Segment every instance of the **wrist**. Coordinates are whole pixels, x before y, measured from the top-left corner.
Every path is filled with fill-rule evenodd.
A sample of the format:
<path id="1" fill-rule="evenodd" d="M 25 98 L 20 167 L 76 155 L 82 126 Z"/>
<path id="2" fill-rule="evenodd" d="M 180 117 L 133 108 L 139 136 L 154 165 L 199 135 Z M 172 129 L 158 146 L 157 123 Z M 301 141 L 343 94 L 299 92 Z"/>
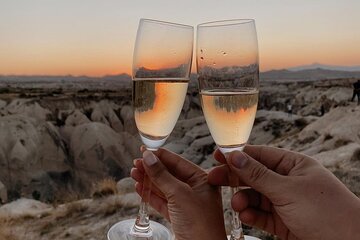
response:
<path id="1" fill-rule="evenodd" d="M 227 238 L 225 227 L 223 220 L 223 216 L 221 215 L 220 217 L 215 219 L 213 222 L 211 218 L 203 219 L 199 219 L 195 225 L 193 229 L 192 240 L 222 240 L 222 239 L 226 240 Z M 218 219 L 222 219 L 221 221 Z"/>
<path id="2" fill-rule="evenodd" d="M 354 202 L 354 204 L 349 206 L 350 208 L 348 211 L 347 217 L 347 221 L 345 222 L 344 223 L 343 229 L 344 238 L 342 239 L 349 240 L 356 239 L 360 239 L 360 230 L 359 232 L 360 226 L 360 199 L 356 197 L 357 198 Z"/>

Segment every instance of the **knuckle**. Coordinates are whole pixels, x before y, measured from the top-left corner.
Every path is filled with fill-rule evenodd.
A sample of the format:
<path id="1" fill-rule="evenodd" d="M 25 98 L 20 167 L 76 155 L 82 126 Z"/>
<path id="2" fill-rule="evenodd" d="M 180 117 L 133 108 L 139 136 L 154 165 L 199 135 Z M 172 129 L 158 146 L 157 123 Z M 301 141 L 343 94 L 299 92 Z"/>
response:
<path id="1" fill-rule="evenodd" d="M 250 172 L 250 180 L 253 182 L 259 182 L 263 181 L 268 173 L 268 169 L 264 166 L 256 166 L 258 167 L 254 167 Z"/>
<path id="2" fill-rule="evenodd" d="M 157 166 L 156 167 L 154 166 L 153 170 L 152 170 L 150 175 L 153 180 L 156 181 L 161 179 L 163 175 L 163 169 L 161 167 Z"/>
<path id="3" fill-rule="evenodd" d="M 168 191 L 165 193 L 166 197 L 168 200 L 170 199 L 176 203 L 182 203 L 180 202 L 182 201 L 178 202 L 179 201 L 178 197 L 183 196 L 190 196 L 184 190 L 183 186 L 179 185 L 173 185 L 175 186 L 170 186 L 168 187 Z"/>

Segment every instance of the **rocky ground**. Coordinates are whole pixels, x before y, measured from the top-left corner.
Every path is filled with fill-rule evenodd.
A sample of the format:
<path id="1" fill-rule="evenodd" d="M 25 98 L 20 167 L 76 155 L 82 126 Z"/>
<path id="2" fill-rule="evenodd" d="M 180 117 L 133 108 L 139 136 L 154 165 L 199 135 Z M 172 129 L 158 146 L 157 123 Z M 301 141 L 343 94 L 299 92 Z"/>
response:
<path id="1" fill-rule="evenodd" d="M 50 239 L 105 239 L 106 232 L 111 225 L 121 219 L 136 215 L 138 199 L 133 189 L 131 180 L 127 179 L 133 158 L 139 156 L 139 147 L 141 143 L 138 137 L 131 106 L 130 89 L 125 89 L 120 92 L 94 92 L 90 91 L 64 92 L 41 96 L 7 92 L 1 95 L 0 110 L 0 197 L 3 204 L 0 208 L 0 239 Z M 308 82 L 285 82 L 267 81 L 262 83 L 258 113 L 249 142 L 253 144 L 263 144 L 286 148 L 304 153 L 314 157 L 328 168 L 356 194 L 360 197 L 360 106 L 348 101 L 352 95 L 351 83 L 353 79 L 340 79 Z M 216 164 L 211 155 L 215 147 L 204 119 L 196 89 L 192 87 L 189 91 L 179 120 L 165 147 L 183 156 L 204 168 L 210 168 Z M 229 193 L 225 192 L 225 213 L 229 212 Z M 264 238 L 273 238 L 252 230 L 253 235 L 259 234 Z M 292 114 L 286 113 L 289 103 L 292 107 Z M 153 212 L 155 218 L 162 221 L 160 216 Z"/>

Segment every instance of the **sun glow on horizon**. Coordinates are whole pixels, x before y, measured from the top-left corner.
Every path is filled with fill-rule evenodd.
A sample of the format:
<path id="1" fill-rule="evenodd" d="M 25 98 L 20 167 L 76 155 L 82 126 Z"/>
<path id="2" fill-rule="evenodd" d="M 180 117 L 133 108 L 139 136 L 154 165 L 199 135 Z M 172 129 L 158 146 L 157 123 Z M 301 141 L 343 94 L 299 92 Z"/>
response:
<path id="1" fill-rule="evenodd" d="M 186 0 L 174 10 L 172 4 L 157 0 L 150 3 L 129 2 L 84 0 L 74 1 L 67 0 L 59 1 L 36 0 L 30 1 L 19 1 L 3 0 L 0 12 L 0 75 L 82 75 L 95 76 L 114 75 L 124 73 L 131 75 L 135 40 L 139 19 L 143 17 L 169 21 L 195 26 L 201 22 L 237 18 L 255 18 L 259 44 L 260 71 L 266 71 L 310 64 L 316 62 L 329 65 L 360 66 L 360 13 L 360 1 L 354 0 L 320 0 L 315 2 L 308 0 L 281 1 L 271 0 L 260 0 L 256 2 L 249 0 L 240 1 L 232 0 L 220 3 L 214 0 L 200 0 L 196 2 Z M 150 68 L 160 68 L 173 65 L 169 61 L 165 63 L 155 56 L 146 63 Z M 192 72 L 196 71 L 195 62 L 193 58 Z"/>

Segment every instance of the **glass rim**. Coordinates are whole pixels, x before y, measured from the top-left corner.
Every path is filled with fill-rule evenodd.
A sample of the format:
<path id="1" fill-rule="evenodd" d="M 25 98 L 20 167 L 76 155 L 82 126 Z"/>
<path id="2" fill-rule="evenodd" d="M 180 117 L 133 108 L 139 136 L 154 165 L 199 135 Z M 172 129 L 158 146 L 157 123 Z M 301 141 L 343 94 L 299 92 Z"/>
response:
<path id="1" fill-rule="evenodd" d="M 140 21 L 140 23 L 145 22 L 155 23 L 165 25 L 171 25 L 173 26 L 187 28 L 194 29 L 194 27 L 189 25 L 184 24 L 176 23 L 165 21 L 153 19 L 147 18 L 141 18 Z"/>
<path id="2" fill-rule="evenodd" d="M 225 26 L 238 25 L 251 23 L 255 23 L 255 19 L 248 18 L 250 19 L 231 19 L 214 21 L 206 22 L 202 23 L 197 25 L 197 28 L 202 27 L 220 27 Z"/>

